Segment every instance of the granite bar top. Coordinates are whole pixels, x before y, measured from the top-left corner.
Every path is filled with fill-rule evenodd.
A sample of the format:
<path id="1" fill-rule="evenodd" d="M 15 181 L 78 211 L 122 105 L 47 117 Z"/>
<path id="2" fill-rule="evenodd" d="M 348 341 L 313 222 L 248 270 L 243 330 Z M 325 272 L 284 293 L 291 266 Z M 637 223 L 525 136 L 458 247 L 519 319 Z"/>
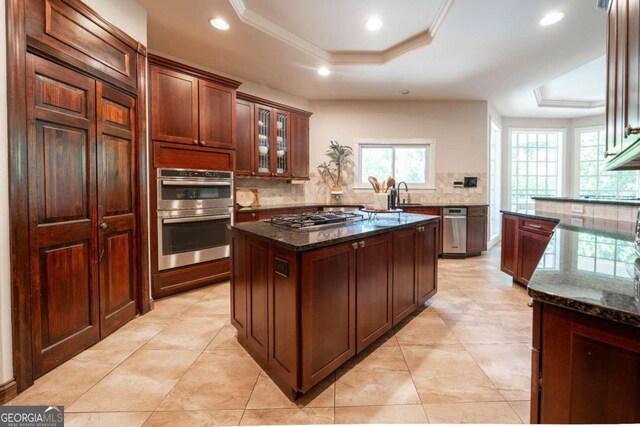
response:
<path id="1" fill-rule="evenodd" d="M 440 220 L 439 216 L 402 213 L 400 214 L 378 214 L 377 219 L 368 220 L 365 213 L 364 220 L 345 224 L 339 224 L 324 228 L 309 231 L 292 229 L 280 226 L 272 225 L 268 220 L 264 221 L 247 222 L 237 223 L 231 227 L 249 233 L 256 237 L 294 251 L 306 251 L 381 234 L 416 225 Z"/>
<path id="2" fill-rule="evenodd" d="M 635 254 L 634 232 L 635 223 L 593 218 L 573 217 L 569 215 L 560 215 L 536 211 L 534 215 L 503 211 L 505 213 L 522 216 L 557 221 L 558 225 L 544 255 L 543 262 L 536 269 L 528 285 L 528 294 L 536 300 L 640 328 L 640 286 L 636 278 L 635 267 L 640 268 L 640 258 Z M 553 215 L 557 218 L 546 216 Z"/>
<path id="3" fill-rule="evenodd" d="M 640 207 L 640 200 L 635 199 L 610 199 L 588 198 L 578 198 L 556 197 L 532 197 L 533 200 L 547 201 L 580 203 L 601 204 L 624 206 Z"/>
<path id="4" fill-rule="evenodd" d="M 549 221 L 556 222 L 556 223 L 560 222 L 560 219 L 556 217 L 543 215 L 544 214 L 531 214 L 512 211 L 506 210 L 500 210 L 500 212 L 504 214 L 517 216 L 534 219 Z"/>

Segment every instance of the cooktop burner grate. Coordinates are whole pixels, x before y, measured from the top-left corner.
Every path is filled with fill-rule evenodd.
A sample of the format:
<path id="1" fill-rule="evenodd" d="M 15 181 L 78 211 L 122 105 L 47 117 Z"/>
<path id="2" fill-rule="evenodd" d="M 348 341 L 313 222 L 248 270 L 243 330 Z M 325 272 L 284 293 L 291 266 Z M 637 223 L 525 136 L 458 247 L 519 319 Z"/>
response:
<path id="1" fill-rule="evenodd" d="M 271 224 L 296 229 L 303 229 L 318 228 L 338 224 L 363 220 L 363 215 L 351 212 L 315 212 L 313 213 L 309 213 L 285 215 L 273 215 L 269 221 Z"/>

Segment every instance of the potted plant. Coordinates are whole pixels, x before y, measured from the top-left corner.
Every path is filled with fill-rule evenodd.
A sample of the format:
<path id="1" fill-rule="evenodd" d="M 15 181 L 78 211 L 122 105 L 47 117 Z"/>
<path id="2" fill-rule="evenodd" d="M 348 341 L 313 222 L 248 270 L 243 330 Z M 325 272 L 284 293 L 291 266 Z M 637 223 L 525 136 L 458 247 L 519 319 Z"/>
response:
<path id="1" fill-rule="evenodd" d="M 332 140 L 326 154 L 330 159 L 330 161 L 321 163 L 317 168 L 320 175 L 326 180 L 330 180 L 332 184 L 331 193 L 338 194 L 342 193 L 341 179 L 342 177 L 342 169 L 353 164 L 352 155 L 353 157 L 353 151 L 350 146 L 342 145 L 337 142 Z"/>

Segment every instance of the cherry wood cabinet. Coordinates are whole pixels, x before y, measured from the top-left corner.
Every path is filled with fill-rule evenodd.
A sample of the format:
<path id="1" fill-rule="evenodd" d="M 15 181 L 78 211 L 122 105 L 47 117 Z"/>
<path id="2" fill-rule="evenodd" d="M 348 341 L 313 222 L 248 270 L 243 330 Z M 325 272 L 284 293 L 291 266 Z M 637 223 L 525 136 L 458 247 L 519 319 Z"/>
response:
<path id="1" fill-rule="evenodd" d="M 236 149 L 236 135 L 235 131 L 236 121 L 236 89 L 240 83 L 227 80 L 220 80 L 219 76 L 209 75 L 208 77 L 217 81 L 207 80 L 197 77 L 187 71 L 180 71 L 186 66 L 154 56 L 150 56 L 151 100 L 151 140 L 157 141 L 226 149 Z"/>
<path id="2" fill-rule="evenodd" d="M 356 354 L 362 351 L 414 310 L 437 291 L 436 223 L 430 222 L 388 233 L 302 252 L 295 252 L 236 228 L 232 229 L 231 320 L 238 332 L 238 340 L 281 389 L 292 399 L 309 390 Z"/>
<path id="3" fill-rule="evenodd" d="M 640 61 L 640 0 L 610 0 L 609 5 L 607 23 L 607 84 L 606 107 L 606 147 L 607 169 L 613 170 L 628 169 L 640 169 Z"/>
<path id="4" fill-rule="evenodd" d="M 356 307 L 367 308 L 358 310 L 356 322 L 356 349 L 358 353 L 392 328 L 393 273 L 393 237 L 390 233 L 380 236 L 374 237 L 358 242 L 356 265 Z"/>
<path id="5" fill-rule="evenodd" d="M 501 271 L 513 277 L 514 281 L 522 285 L 527 285 L 543 255 L 553 235 L 557 222 L 515 215 L 503 214 L 502 223 Z"/>
<path id="6" fill-rule="evenodd" d="M 640 329 L 623 324 L 534 300 L 534 323 L 533 330 L 531 422 L 549 424 L 632 424 L 640 422 Z"/>
<path id="7" fill-rule="evenodd" d="M 437 240 L 436 241 L 438 242 L 437 247 L 438 256 L 442 255 L 443 251 L 442 219 L 442 208 L 438 207 L 430 207 L 414 206 L 410 207 L 403 208 L 405 212 L 426 215 L 432 215 L 440 217 L 440 221 L 436 224 Z"/>
<path id="8" fill-rule="evenodd" d="M 309 179 L 309 118 L 312 113 L 301 110 L 244 93 L 238 92 L 236 104 L 236 125 L 238 137 L 238 162 L 235 173 L 239 176 L 251 176 L 263 178 Z"/>
<path id="9" fill-rule="evenodd" d="M 475 206 L 467 208 L 467 240 L 466 255 L 480 254 L 483 251 L 487 251 L 487 232 L 488 212 L 488 208 L 484 206 L 480 207 Z"/>
<path id="10" fill-rule="evenodd" d="M 517 275 L 519 238 L 518 234 L 519 228 L 519 216 L 503 214 L 502 221 L 501 258 L 501 270 L 505 273 L 515 278 Z"/>

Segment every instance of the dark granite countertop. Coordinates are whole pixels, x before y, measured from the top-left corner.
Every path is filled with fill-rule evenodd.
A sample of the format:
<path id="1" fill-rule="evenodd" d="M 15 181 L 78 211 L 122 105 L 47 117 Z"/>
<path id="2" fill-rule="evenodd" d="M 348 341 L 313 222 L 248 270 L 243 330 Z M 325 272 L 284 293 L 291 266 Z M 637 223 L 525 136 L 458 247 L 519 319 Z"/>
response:
<path id="1" fill-rule="evenodd" d="M 312 203 L 295 203 L 293 204 L 285 204 L 263 205 L 252 207 L 238 207 L 237 212 L 240 213 L 247 213 L 268 211 L 275 210 L 286 209 L 309 208 L 327 208 L 331 207 L 338 208 L 355 208 L 357 209 L 365 206 L 362 204 L 334 204 Z"/>
<path id="2" fill-rule="evenodd" d="M 634 281 L 636 264 L 640 269 L 640 259 L 636 256 L 634 238 L 634 223 L 594 218 L 585 218 L 538 211 L 533 215 L 507 211 L 501 211 L 504 213 L 548 220 L 556 220 L 558 224 L 541 264 L 536 269 L 528 285 L 528 292 L 531 297 L 540 301 L 637 327 L 640 327 L 640 286 Z"/>
<path id="3" fill-rule="evenodd" d="M 233 228 L 249 233 L 254 236 L 294 251 L 305 251 L 381 234 L 415 225 L 439 220 L 439 216 L 411 214 L 403 213 L 399 214 L 379 214 L 377 220 L 366 219 L 366 214 L 364 220 L 342 225 L 337 225 L 321 229 L 306 231 L 296 230 L 273 225 L 267 221 L 244 222 L 235 224 Z"/>
<path id="4" fill-rule="evenodd" d="M 554 197 L 532 197 L 533 200 L 547 201 L 566 202 L 584 203 L 599 204 L 603 204 L 623 206 L 640 206 L 640 200 L 626 199 L 609 199 L 587 198 L 582 197 L 582 198 Z"/>
<path id="5" fill-rule="evenodd" d="M 554 216 L 547 216 L 543 214 L 531 214 L 512 211 L 506 210 L 500 210 L 500 212 L 504 214 L 511 215 L 519 216 L 527 218 L 536 219 L 555 222 L 557 223 L 560 222 L 560 219 Z M 554 214 L 549 214 L 552 215 Z"/>

